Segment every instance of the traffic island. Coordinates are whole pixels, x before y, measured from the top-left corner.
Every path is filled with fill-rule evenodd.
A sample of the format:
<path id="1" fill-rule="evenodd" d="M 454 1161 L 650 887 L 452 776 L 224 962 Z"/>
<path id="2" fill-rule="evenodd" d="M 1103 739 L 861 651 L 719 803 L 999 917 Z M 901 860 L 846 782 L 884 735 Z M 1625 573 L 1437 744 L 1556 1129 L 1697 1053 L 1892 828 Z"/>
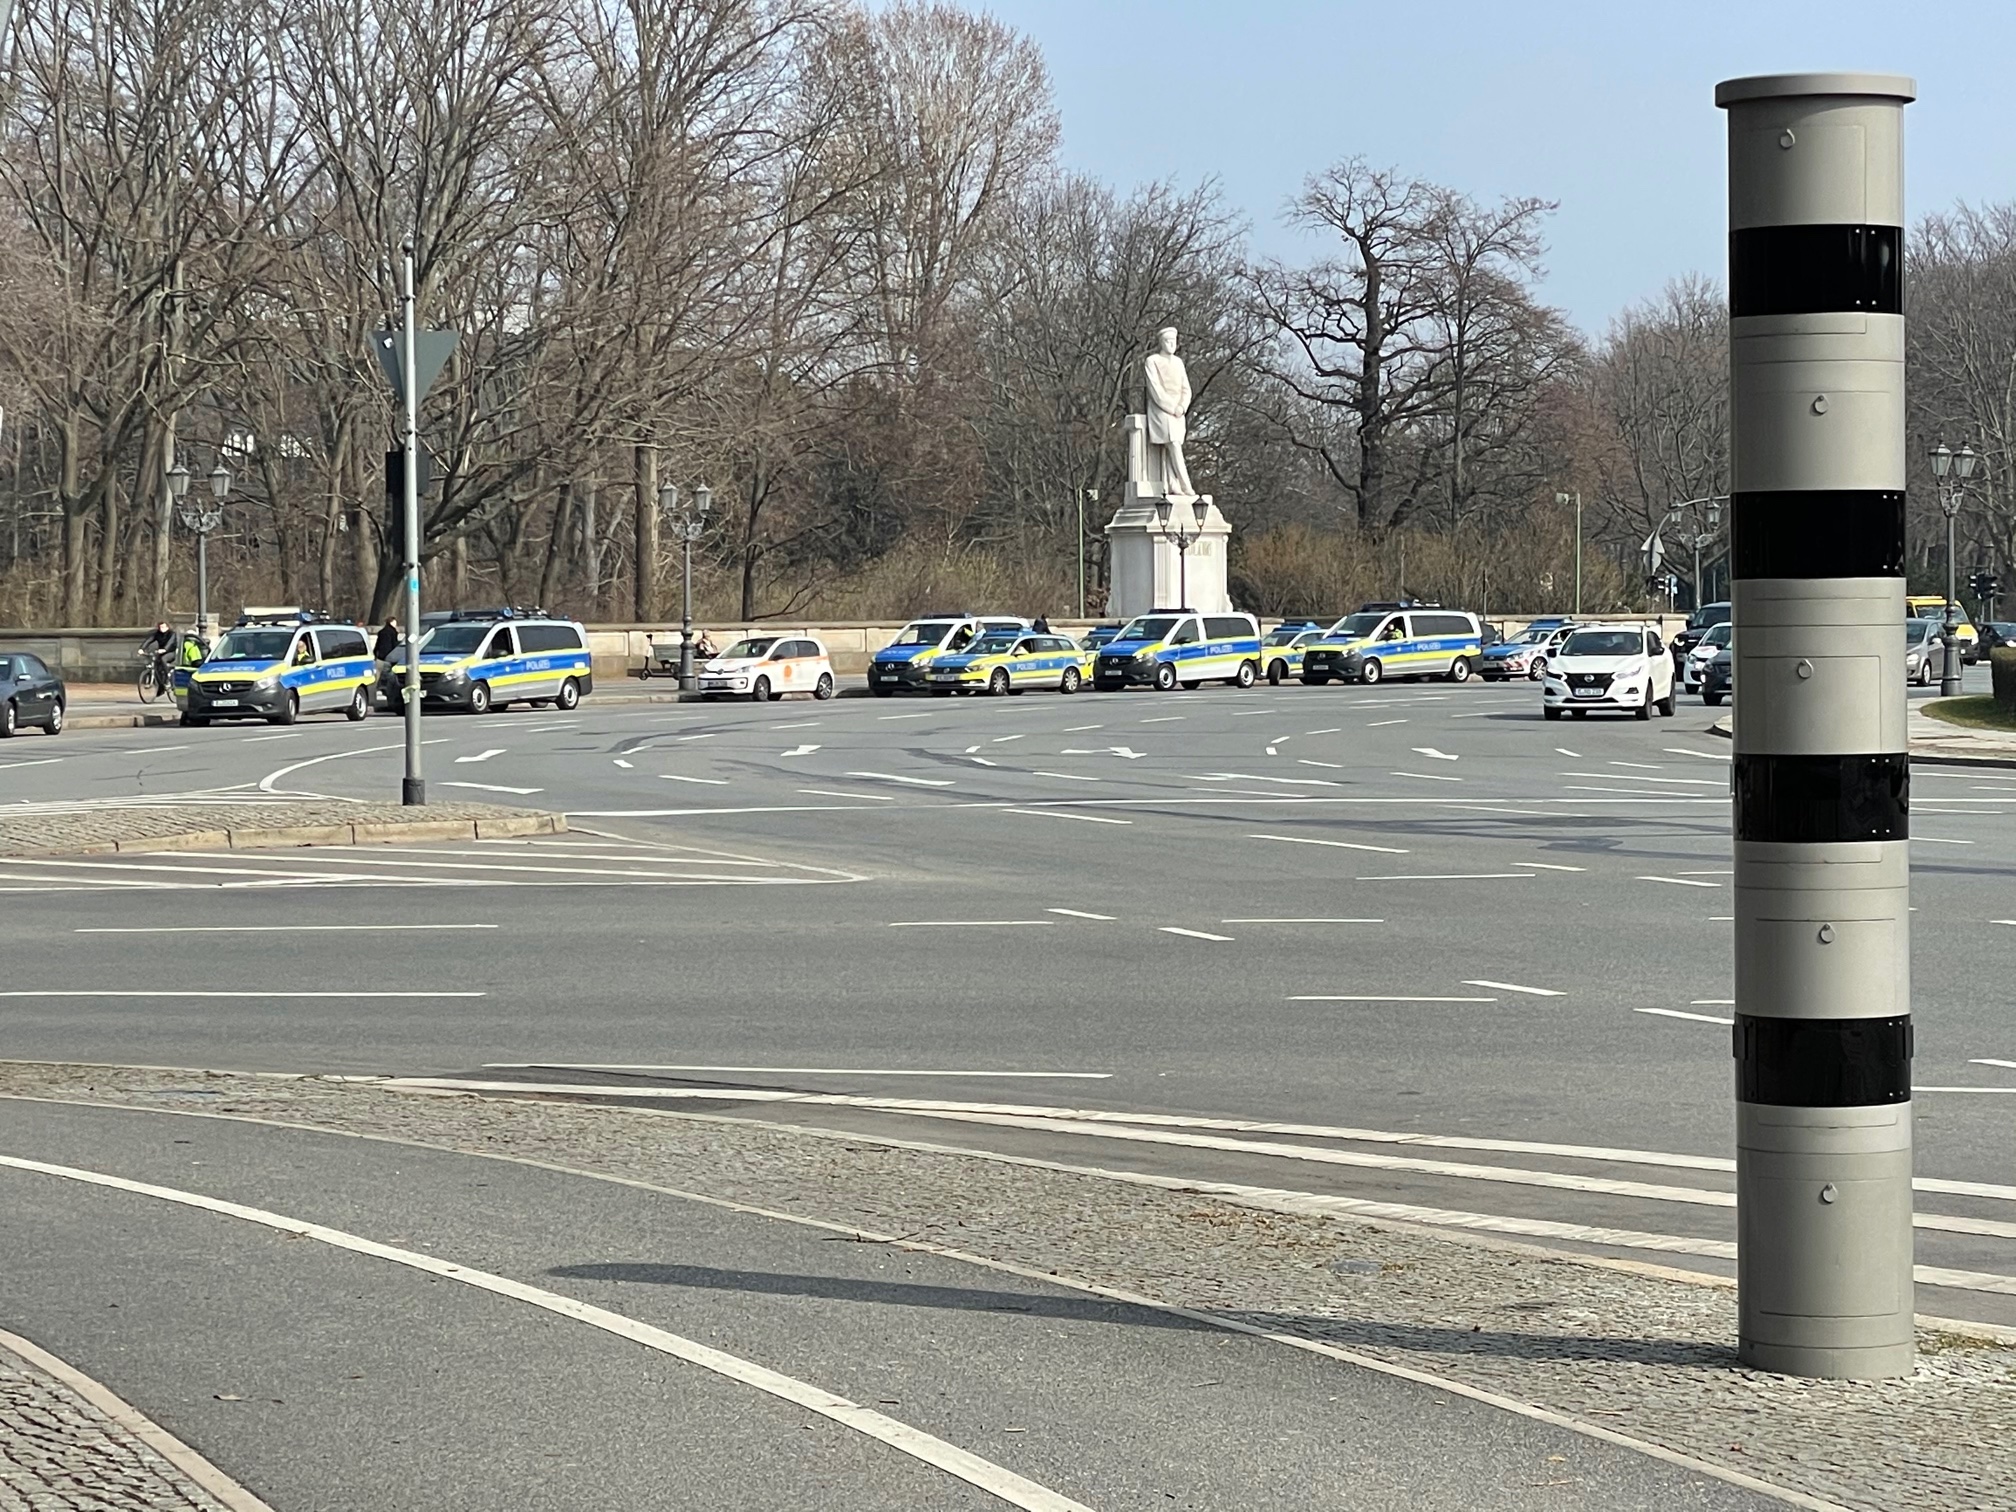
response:
<path id="1" fill-rule="evenodd" d="M 417 809 L 394 803 L 351 802 L 331 799 L 189 798 L 165 797 L 156 801 L 122 800 L 115 804 L 56 804 L 27 806 L 23 812 L 0 811 L 0 856 L 21 857 L 140 852 L 265 849 L 301 846 L 507 838 L 560 834 L 568 828 L 563 814 L 474 802 L 436 803 Z"/>
<path id="2" fill-rule="evenodd" d="M 1736 1296 L 1729 1282 L 1651 1264 L 1580 1255 L 1321 1209 L 1321 1199 L 947 1149 L 930 1144 L 701 1114 L 461 1093 L 361 1079 L 0 1063 L 0 1094 L 287 1124 L 538 1166 L 813 1226 L 832 1237 L 949 1256 L 1274 1342 L 1331 1363 L 1422 1384 L 1647 1453 L 1817 1512 L 1863 1507 L 1915 1512 L 2016 1504 L 2016 1460 L 1992 1449 L 2016 1436 L 2016 1331 L 1918 1319 L 1918 1362 L 1910 1377 L 1879 1382 L 1806 1381 L 1745 1368 L 1736 1360 Z"/>

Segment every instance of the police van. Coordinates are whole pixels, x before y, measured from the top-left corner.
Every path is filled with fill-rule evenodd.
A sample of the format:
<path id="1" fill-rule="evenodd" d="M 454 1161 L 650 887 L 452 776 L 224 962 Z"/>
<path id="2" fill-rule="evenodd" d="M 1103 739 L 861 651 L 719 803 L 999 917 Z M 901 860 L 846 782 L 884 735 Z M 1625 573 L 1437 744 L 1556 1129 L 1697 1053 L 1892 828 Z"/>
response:
<path id="1" fill-rule="evenodd" d="M 461 708 L 480 715 L 516 703 L 572 710 L 593 687 L 592 662 L 585 629 L 580 623 L 512 610 L 464 611 L 428 631 L 417 647 L 423 707 Z M 384 690 L 388 706 L 397 713 L 404 709 L 407 671 L 403 646 L 385 675 Z"/>
<path id="2" fill-rule="evenodd" d="M 989 631 L 1022 631 L 1032 628 L 1028 620 L 1010 616 L 981 616 L 958 612 L 923 616 L 902 628 L 891 643 L 874 653 L 867 672 L 867 685 L 874 696 L 887 696 L 903 690 L 920 690 L 926 686 L 926 674 L 932 662 L 941 656 L 962 652 L 975 640 Z"/>
<path id="3" fill-rule="evenodd" d="M 329 621 L 298 607 L 248 608 L 199 665 L 175 674 L 175 693 L 184 726 L 203 727 L 217 719 L 258 718 L 277 724 L 292 724 L 304 713 L 342 711 L 353 721 L 370 715 L 376 669 L 364 631 L 356 624 Z"/>
<path id="4" fill-rule="evenodd" d="M 1257 619 L 1246 613 L 1206 615 L 1187 608 L 1153 610 L 1132 620 L 1114 639 L 1100 648 L 1093 666 L 1093 685 L 1104 692 L 1145 684 L 1165 691 L 1180 685 L 1191 689 L 1206 681 L 1223 681 L 1250 688 L 1260 675 L 1261 638 Z"/>
<path id="5" fill-rule="evenodd" d="M 1304 652 L 1301 675 L 1304 684 L 1321 685 L 1337 680 L 1375 684 L 1387 678 L 1445 677 L 1456 682 L 1466 681 L 1476 669 L 1482 646 L 1482 627 L 1474 614 L 1433 608 L 1411 608 L 1401 611 L 1375 607 L 1346 617 Z"/>

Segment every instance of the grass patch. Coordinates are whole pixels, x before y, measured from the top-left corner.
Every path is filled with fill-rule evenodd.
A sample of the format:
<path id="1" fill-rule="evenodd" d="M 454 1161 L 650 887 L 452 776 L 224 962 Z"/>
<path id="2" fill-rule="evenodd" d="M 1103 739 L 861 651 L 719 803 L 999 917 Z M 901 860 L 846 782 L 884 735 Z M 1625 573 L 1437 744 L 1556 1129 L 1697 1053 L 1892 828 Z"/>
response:
<path id="1" fill-rule="evenodd" d="M 1976 695 L 1927 701 L 1922 707 L 1926 716 L 1945 723 L 1972 728 L 2016 732 L 2016 707 L 1999 703 L 1990 695 Z"/>

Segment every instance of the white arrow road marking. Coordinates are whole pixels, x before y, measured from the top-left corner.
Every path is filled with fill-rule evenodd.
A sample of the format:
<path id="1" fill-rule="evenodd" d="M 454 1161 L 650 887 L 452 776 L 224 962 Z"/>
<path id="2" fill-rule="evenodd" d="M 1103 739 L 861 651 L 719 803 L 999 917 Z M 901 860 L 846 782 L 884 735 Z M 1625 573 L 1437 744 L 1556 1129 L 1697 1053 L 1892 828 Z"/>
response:
<path id="1" fill-rule="evenodd" d="M 1562 991 L 1482 979 L 1467 979 L 1464 984 L 1542 997 L 1557 997 L 1566 995 Z"/>
<path id="2" fill-rule="evenodd" d="M 1138 752 L 1125 745 L 1120 745 L 1109 748 L 1111 753 L 1124 759 L 1140 759 L 1145 753 Z"/>
<path id="3" fill-rule="evenodd" d="M 813 1412 L 1029 1512 L 1093 1512 L 1088 1507 L 953 1444 L 831 1392 L 728 1353 L 592 1304 L 506 1277 L 265 1210 L 194 1193 L 96 1172 L 2 1155 L 0 1165 L 156 1199 L 233 1218 L 483 1290 L 609 1333 Z"/>
<path id="4" fill-rule="evenodd" d="M 486 784 L 471 782 L 451 782 L 441 782 L 441 786 L 448 787 L 507 793 L 517 795 L 530 795 L 542 792 L 543 788 Z"/>
<path id="5" fill-rule="evenodd" d="M 507 752 L 502 748 L 493 748 L 480 753 L 454 758 L 456 764 L 466 764 L 484 762 Z"/>
<path id="6" fill-rule="evenodd" d="M 794 749 L 780 753 L 784 757 L 794 757 L 812 754 L 821 749 L 821 745 L 802 743 Z"/>
<path id="7" fill-rule="evenodd" d="M 1460 759 L 1458 756 L 1444 753 L 1433 747 L 1423 747 L 1421 748 L 1413 748 L 1414 752 L 1431 758 L 1452 761 Z"/>
<path id="8" fill-rule="evenodd" d="M 869 771 L 850 771 L 846 775 L 863 779 L 882 780 L 906 784 L 933 787 L 946 787 L 957 785 L 952 779 L 928 779 Z"/>

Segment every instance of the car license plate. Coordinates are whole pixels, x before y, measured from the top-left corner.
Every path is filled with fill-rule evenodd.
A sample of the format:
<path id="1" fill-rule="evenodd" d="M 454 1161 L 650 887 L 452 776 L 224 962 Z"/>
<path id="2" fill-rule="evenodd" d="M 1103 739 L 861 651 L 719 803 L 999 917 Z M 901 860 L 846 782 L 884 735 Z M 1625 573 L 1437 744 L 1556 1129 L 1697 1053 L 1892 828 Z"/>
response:
<path id="1" fill-rule="evenodd" d="M 239 706 L 240 701 L 235 698 L 217 698 L 211 700 L 212 706 L 218 708 L 234 708 Z"/>
<path id="2" fill-rule="evenodd" d="M 1573 691 L 1575 698 L 1593 698 L 1602 697 L 1607 690 L 1595 688 L 1578 688 Z"/>

